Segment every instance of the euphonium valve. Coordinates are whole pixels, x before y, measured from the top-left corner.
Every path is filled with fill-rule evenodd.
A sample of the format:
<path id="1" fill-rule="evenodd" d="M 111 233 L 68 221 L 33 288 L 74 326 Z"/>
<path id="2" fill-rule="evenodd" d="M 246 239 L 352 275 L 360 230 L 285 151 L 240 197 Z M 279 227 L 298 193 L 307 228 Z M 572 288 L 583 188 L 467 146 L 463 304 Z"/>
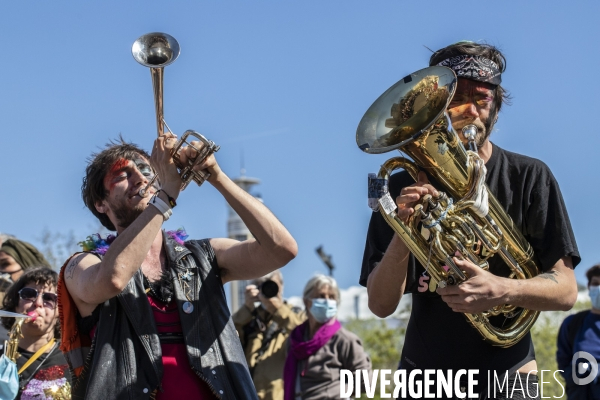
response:
<path id="1" fill-rule="evenodd" d="M 483 160 L 478 156 L 476 144 L 477 126 L 466 125 L 462 132 L 469 144 L 467 151 L 452 126 L 446 110 L 455 92 L 457 79 L 453 71 L 447 67 L 433 66 L 410 74 L 384 92 L 369 108 L 359 123 L 356 136 L 357 144 L 364 152 L 375 154 L 398 150 L 411 158 L 395 157 L 388 160 L 382 165 L 377 176 L 369 175 L 369 204 L 374 211 L 379 210 L 386 221 L 403 241 L 438 286 L 454 285 L 467 280 L 468 276 L 454 263 L 453 257 L 456 253 L 484 269 L 488 269 L 493 256 L 500 258 L 509 270 L 509 279 L 527 279 L 535 276 L 540 272 L 535 262 L 532 248 L 485 184 L 486 170 Z M 540 312 L 504 304 L 478 314 L 465 313 L 466 318 L 485 340 L 499 347 L 510 347 L 526 336 Z M 424 170 L 440 184 L 438 198 L 426 195 L 414 208 L 414 214 L 404 221 L 396 215 L 397 206 L 388 191 L 388 179 L 392 172 L 400 168 L 405 169 L 416 181 L 419 170 Z M 494 325 L 490 318 L 501 315 L 505 318 L 502 325 Z"/>

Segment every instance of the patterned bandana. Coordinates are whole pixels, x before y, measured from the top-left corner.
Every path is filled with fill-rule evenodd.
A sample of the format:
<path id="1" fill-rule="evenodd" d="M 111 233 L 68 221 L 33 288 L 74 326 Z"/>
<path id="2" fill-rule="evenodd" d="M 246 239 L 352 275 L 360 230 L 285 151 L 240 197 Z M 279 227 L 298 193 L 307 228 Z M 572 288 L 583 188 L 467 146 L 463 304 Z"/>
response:
<path id="1" fill-rule="evenodd" d="M 437 65 L 451 68 L 459 78 L 464 78 L 497 85 L 501 84 L 501 73 L 496 63 L 489 59 L 475 55 L 461 55 L 449 58 L 442 61 Z"/>

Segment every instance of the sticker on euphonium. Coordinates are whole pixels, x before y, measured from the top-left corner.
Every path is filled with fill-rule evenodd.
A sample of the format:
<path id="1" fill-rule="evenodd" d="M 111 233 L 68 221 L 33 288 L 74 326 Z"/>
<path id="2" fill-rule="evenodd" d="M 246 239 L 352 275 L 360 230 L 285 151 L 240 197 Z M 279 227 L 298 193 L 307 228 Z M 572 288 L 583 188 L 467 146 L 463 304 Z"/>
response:
<path id="1" fill-rule="evenodd" d="M 384 212 L 388 215 L 395 211 L 397 207 L 396 203 L 394 201 L 388 192 L 386 194 L 382 196 L 379 200 L 379 204 L 383 209 Z"/>
<path id="2" fill-rule="evenodd" d="M 371 209 L 375 212 L 379 211 L 379 201 L 381 197 L 388 193 L 388 183 L 387 179 L 379 178 L 373 173 L 368 173 L 368 204 Z"/>

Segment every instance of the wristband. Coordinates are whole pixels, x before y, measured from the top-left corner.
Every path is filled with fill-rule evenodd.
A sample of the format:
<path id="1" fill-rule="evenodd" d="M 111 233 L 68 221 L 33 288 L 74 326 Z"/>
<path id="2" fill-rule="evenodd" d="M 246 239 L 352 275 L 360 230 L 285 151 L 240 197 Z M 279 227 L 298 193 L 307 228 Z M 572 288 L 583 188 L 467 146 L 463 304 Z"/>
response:
<path id="1" fill-rule="evenodd" d="M 171 208 L 173 208 L 178 205 L 177 204 L 174 198 L 169 195 L 165 190 L 161 189 L 160 189 L 154 194 L 158 195 L 161 191 L 162 192 L 167 196 L 170 207 Z"/>
<path id="2" fill-rule="evenodd" d="M 161 199 L 155 194 L 154 195 L 150 200 L 147 205 L 152 205 L 157 208 L 162 215 L 163 215 L 164 221 L 167 221 L 170 217 L 172 215 L 172 211 L 170 207 Z"/>

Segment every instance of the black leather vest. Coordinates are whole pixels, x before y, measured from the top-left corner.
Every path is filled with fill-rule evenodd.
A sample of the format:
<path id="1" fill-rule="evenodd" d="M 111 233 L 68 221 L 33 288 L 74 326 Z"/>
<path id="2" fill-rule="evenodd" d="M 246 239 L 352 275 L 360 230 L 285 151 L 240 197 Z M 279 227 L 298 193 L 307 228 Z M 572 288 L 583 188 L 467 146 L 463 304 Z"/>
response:
<path id="1" fill-rule="evenodd" d="M 177 303 L 187 352 L 191 367 L 196 374 L 207 383 L 217 398 L 233 400 L 258 399 L 237 333 L 232 322 L 213 249 L 208 240 L 187 241 L 183 247 L 169 236 L 164 234 L 164 242 L 175 291 L 175 299 Z M 122 292 L 102 305 L 94 339 L 82 373 L 73 383 L 72 399 L 100 400 L 151 399 L 160 387 L 163 372 L 161 348 L 151 308 L 144 290 L 141 271 L 139 269 Z M 194 308 L 190 313 L 185 313 L 182 308 L 188 297 Z"/>

